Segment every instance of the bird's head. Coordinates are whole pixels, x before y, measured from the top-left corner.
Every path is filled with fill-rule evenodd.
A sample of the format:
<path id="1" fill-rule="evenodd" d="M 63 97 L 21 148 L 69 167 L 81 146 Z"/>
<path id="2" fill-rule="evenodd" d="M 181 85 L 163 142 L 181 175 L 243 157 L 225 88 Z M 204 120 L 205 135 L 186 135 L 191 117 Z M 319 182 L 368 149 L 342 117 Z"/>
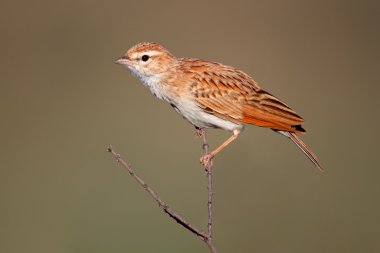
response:
<path id="1" fill-rule="evenodd" d="M 160 45 L 156 43 L 148 42 L 144 42 L 136 45 L 131 48 L 121 57 L 115 61 L 115 63 L 123 65 L 126 67 L 134 74 L 141 77 L 150 77 L 165 72 L 176 64 L 176 58 L 166 49 Z"/>

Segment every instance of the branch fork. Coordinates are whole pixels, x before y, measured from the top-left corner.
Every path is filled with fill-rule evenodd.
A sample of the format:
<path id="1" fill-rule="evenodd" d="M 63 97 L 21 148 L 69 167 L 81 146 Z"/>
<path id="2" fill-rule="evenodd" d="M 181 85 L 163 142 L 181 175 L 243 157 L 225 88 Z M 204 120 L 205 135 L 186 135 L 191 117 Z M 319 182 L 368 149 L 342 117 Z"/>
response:
<path id="1" fill-rule="evenodd" d="M 159 196 L 141 177 L 136 174 L 131 165 L 129 165 L 126 161 L 122 159 L 121 155 L 116 152 L 110 144 L 106 150 L 111 153 L 118 163 L 127 170 L 127 171 L 143 188 L 157 203 L 159 207 L 173 219 L 178 223 L 188 230 L 202 239 L 207 245 L 211 253 L 217 253 L 217 252 L 212 240 L 212 199 L 213 195 L 212 188 L 212 156 L 208 162 L 203 164 L 206 174 L 208 183 L 207 187 L 208 193 L 208 199 L 207 203 L 208 215 L 207 232 L 206 232 L 187 221 L 179 214 L 170 208 Z M 207 142 L 204 129 L 196 129 L 198 135 L 202 140 L 204 153 L 204 157 L 209 155 L 208 150 L 209 146 Z"/>

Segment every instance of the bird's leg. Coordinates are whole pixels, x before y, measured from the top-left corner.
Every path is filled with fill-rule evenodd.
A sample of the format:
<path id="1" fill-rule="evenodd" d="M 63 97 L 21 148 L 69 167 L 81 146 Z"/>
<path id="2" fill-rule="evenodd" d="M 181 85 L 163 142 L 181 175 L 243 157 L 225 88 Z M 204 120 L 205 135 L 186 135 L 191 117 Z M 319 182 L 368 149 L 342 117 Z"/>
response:
<path id="1" fill-rule="evenodd" d="M 201 128 L 195 127 L 197 136 L 201 138 L 202 138 L 205 132 L 204 128 Z"/>
<path id="2" fill-rule="evenodd" d="M 205 129 L 203 128 L 194 127 L 196 128 L 196 132 L 198 136 L 198 137 L 202 139 L 203 146 L 202 147 L 203 149 L 207 154 L 208 150 L 209 144 L 208 146 L 205 135 Z"/>
<path id="3" fill-rule="evenodd" d="M 213 157 L 228 145 L 238 137 L 241 131 L 235 129 L 234 131 L 233 129 L 233 135 L 230 137 L 224 142 L 214 150 L 208 154 L 202 156 L 200 159 L 201 164 L 202 164 L 207 168 L 211 165 Z"/>

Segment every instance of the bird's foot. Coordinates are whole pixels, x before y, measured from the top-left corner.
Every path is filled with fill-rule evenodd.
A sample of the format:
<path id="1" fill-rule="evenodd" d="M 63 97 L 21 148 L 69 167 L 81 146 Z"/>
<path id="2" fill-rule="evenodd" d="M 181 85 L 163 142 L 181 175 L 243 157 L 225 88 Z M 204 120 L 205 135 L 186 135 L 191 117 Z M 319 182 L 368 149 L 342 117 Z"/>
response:
<path id="1" fill-rule="evenodd" d="M 204 167 L 207 172 L 212 166 L 213 164 L 213 160 L 214 156 L 212 153 L 210 154 L 203 155 L 200 159 L 200 162 Z"/>

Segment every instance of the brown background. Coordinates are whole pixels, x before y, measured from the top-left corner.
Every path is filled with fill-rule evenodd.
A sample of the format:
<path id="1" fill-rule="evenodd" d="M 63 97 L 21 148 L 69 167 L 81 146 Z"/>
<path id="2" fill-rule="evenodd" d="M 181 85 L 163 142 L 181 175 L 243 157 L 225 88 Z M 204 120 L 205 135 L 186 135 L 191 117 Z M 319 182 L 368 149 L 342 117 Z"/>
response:
<path id="1" fill-rule="evenodd" d="M 253 76 L 263 88 L 273 93 L 291 106 L 306 119 L 305 126 L 309 133 L 303 138 L 318 155 L 327 171 L 321 174 L 292 143 L 271 131 L 248 126 L 239 139 L 220 154 L 215 161 L 215 230 L 214 239 L 219 252 L 380 252 L 379 155 L 379 1 L 172 1 L 124 1 L 1 1 L 0 6 L 0 108 L 1 124 L 0 139 L 0 252 L 55 252 L 207 252 L 206 245 L 167 217 L 135 182 L 118 166 L 105 149 L 110 142 L 162 196 L 170 205 L 195 224 L 206 228 L 206 179 L 198 160 L 201 153 L 201 146 L 192 126 L 185 122 L 166 104 L 157 100 L 124 69 L 112 62 L 134 44 L 143 41 L 153 41 L 161 43 L 177 56 L 210 59 L 238 67 Z M 219 130 L 210 130 L 208 139 L 214 148 L 230 134 Z"/>

